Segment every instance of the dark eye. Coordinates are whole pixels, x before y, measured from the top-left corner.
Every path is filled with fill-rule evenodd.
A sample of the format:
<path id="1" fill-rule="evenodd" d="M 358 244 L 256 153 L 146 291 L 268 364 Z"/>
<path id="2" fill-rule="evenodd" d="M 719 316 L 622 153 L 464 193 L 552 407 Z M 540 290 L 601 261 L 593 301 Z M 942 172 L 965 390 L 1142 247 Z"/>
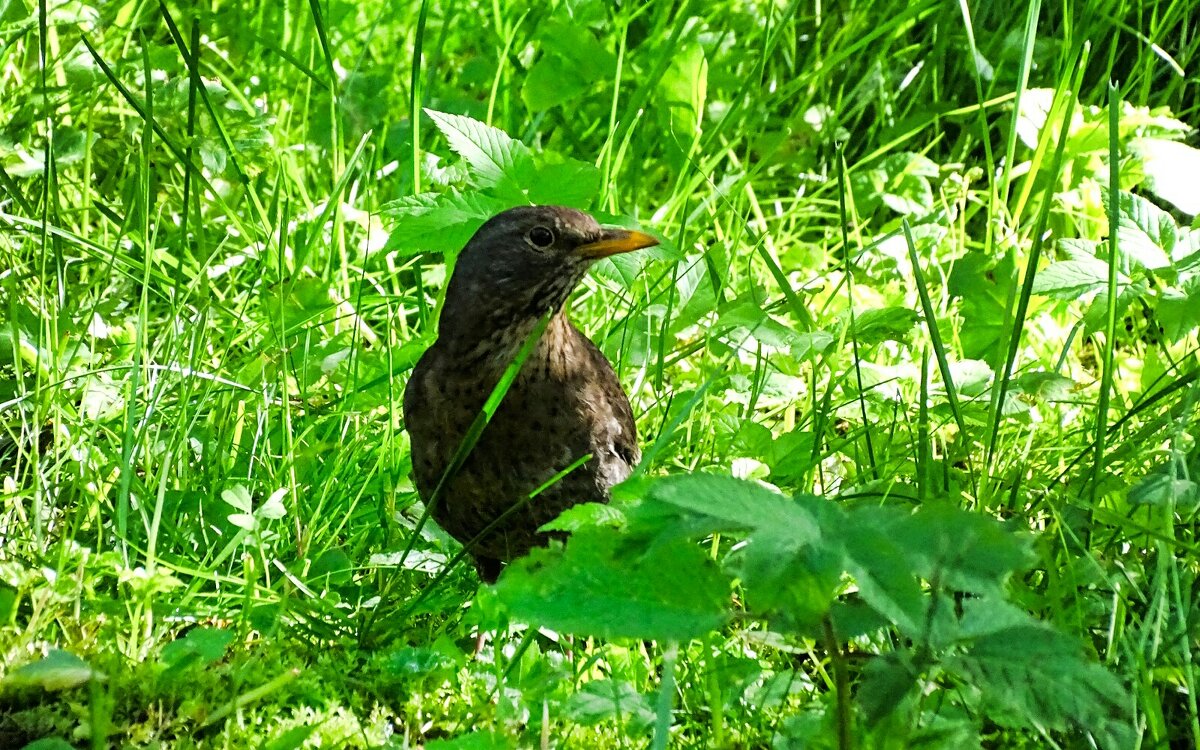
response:
<path id="1" fill-rule="evenodd" d="M 529 241 L 536 247 L 541 248 L 546 248 L 550 246 L 554 243 L 554 233 L 549 229 L 542 226 L 536 226 L 529 231 L 528 236 Z"/>

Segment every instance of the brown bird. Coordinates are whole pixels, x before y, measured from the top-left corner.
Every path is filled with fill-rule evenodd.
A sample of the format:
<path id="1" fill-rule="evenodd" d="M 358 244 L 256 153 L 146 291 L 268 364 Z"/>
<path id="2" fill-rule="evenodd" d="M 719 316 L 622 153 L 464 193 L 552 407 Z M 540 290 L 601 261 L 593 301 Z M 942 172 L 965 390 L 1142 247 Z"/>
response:
<path id="1" fill-rule="evenodd" d="M 488 220 L 473 236 L 459 256 L 446 293 L 435 343 L 424 353 L 414 369 L 404 395 L 404 415 L 411 442 L 415 485 L 437 523 L 468 549 L 484 582 L 495 582 L 503 564 L 548 541 L 537 529 L 576 503 L 608 501 L 610 487 L 628 477 L 640 458 L 631 408 L 614 370 L 599 349 L 567 320 L 565 303 L 594 260 L 659 244 L 656 239 L 639 231 L 602 227 L 589 214 L 558 206 L 527 206 L 510 209 Z M 475 445 L 457 470 L 448 475 L 437 498 L 433 495 L 468 432 L 504 372 L 547 313 L 550 320 Z M 586 455 L 588 460 L 530 498 L 533 493 Z"/>

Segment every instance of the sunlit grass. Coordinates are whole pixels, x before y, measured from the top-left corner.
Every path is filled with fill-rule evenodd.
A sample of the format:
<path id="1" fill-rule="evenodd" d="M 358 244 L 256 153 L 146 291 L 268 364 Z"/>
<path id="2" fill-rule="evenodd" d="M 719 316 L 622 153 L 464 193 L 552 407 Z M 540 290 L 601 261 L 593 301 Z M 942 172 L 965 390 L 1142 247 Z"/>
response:
<path id="1" fill-rule="evenodd" d="M 602 5 L 416 4 L 402 9 L 371 2 L 212 7 L 52 3 L 48 19 L 21 4 L 0 13 L 0 569 L 0 746 L 56 735 L 83 745 L 296 746 L 311 734 L 340 746 L 411 745 L 480 730 L 502 739 L 467 746 L 665 746 L 667 726 L 679 746 L 759 746 L 852 733 L 858 745 L 888 747 L 885 731 L 836 711 L 840 668 L 854 679 L 912 646 L 885 626 L 842 642 L 798 635 L 744 610 L 728 627 L 685 644 L 589 641 L 524 629 L 464 565 L 438 577 L 459 547 L 420 518 L 398 402 L 409 369 L 430 339 L 446 278 L 442 255 L 387 247 L 394 199 L 477 189 L 425 109 L 473 117 L 543 152 L 595 165 L 600 186 L 589 206 L 602 216 L 637 221 L 665 239 L 661 251 L 598 266 L 572 302 L 572 316 L 614 361 L 634 404 L 650 477 L 694 471 L 762 480 L 787 492 L 816 492 L 849 507 L 950 503 L 1036 533 L 1037 562 L 1010 582 L 1011 601 L 1074 639 L 1128 689 L 1132 724 L 1145 747 L 1200 740 L 1193 668 L 1197 361 L 1194 283 L 1170 270 L 1114 314 L 1034 289 L 1038 272 L 1066 258 L 1058 239 L 1103 240 L 1118 190 L 1152 197 L 1133 138 L 1195 138 L 1197 37 L 1190 3 L 982 6 L 934 3 Z M 1048 737 L 983 712 L 968 716 L 906 705 L 897 736 L 1040 745 Z M 70 689 L 7 680 L 54 647 L 78 656 L 105 680 L 62 666 Z M 737 553 L 740 536 L 714 534 L 704 548 L 717 562 Z M 1083 742 L 1076 730 L 1047 731 L 1061 745 Z M 1196 219 L 1174 209 L 1180 232 Z M 1123 170 L 1110 180 L 1111 148 Z M 478 631 L 490 644 L 473 657 Z"/>

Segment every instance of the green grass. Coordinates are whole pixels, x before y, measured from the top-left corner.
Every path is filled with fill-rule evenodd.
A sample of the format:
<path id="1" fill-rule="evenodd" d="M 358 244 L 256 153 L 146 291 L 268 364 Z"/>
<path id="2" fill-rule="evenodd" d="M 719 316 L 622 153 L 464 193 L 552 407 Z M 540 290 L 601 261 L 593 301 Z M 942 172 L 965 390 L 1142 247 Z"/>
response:
<path id="1" fill-rule="evenodd" d="M 0 6 L 0 747 L 422 747 L 1180 747 L 1200 744 L 1195 675 L 1200 384 L 1200 226 L 1195 218 L 1200 42 L 1190 2 L 1050 4 L 665 2 L 157 4 L 15 1 Z M 455 543 L 421 517 L 399 405 L 407 373 L 431 338 L 449 263 L 483 215 L 525 201 L 570 203 L 659 234 L 661 248 L 599 264 L 572 301 L 572 317 L 612 358 L 635 406 L 646 461 L 611 513 L 572 514 L 573 541 L 513 567 L 495 588 L 481 588 Z"/>

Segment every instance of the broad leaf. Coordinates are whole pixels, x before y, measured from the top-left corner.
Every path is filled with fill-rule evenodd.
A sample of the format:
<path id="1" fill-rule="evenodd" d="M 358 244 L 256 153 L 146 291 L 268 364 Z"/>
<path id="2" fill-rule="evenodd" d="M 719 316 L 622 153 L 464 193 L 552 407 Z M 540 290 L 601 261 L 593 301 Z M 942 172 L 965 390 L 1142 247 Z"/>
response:
<path id="1" fill-rule="evenodd" d="M 497 595 L 516 618 L 562 632 L 610 638 L 641 638 L 663 640 L 684 640 L 701 635 L 721 626 L 728 618 L 729 584 L 699 545 L 679 538 L 652 545 L 644 550 L 621 544 L 620 535 L 604 529 L 587 529 L 574 534 L 564 548 L 538 549 L 507 567 L 496 586 Z"/>
<path id="2" fill-rule="evenodd" d="M 535 173 L 532 154 L 527 146 L 498 129 L 468 117 L 425 109 L 426 114 L 432 119 L 447 140 L 451 148 L 465 160 L 479 187 L 490 188 L 500 195 L 519 201 L 525 197 L 524 186 L 532 183 Z"/>

